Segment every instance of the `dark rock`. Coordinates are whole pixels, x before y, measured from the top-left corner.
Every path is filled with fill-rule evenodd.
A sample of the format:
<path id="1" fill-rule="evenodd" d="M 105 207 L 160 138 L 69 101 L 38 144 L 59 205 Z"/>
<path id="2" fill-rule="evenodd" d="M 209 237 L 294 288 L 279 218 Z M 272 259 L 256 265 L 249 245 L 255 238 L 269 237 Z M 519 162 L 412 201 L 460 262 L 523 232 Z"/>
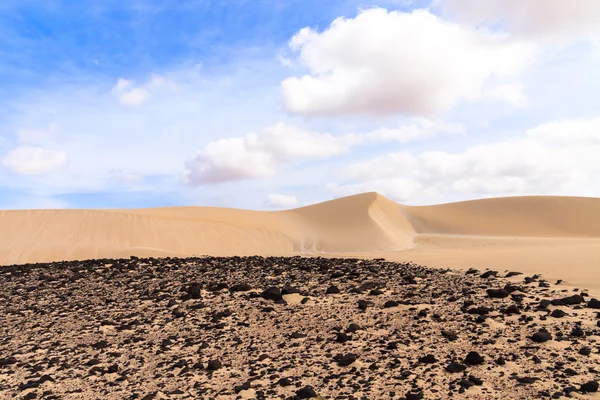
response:
<path id="1" fill-rule="evenodd" d="M 276 301 L 283 300 L 282 295 L 282 294 L 279 288 L 275 287 L 272 287 L 265 289 L 262 294 L 262 297 L 266 299 Z"/>
<path id="2" fill-rule="evenodd" d="M 468 378 L 469 381 L 478 386 L 481 386 L 483 384 L 483 380 L 471 375 Z"/>
<path id="3" fill-rule="evenodd" d="M 540 378 L 534 377 L 518 377 L 517 380 L 519 383 L 526 384 L 532 384 L 539 380 L 540 380 Z"/>
<path id="4" fill-rule="evenodd" d="M 336 355 L 334 358 L 334 362 L 335 360 L 337 364 L 342 367 L 348 366 L 353 363 L 357 360 L 357 356 L 354 354 L 347 354 L 343 355 Z"/>
<path id="5" fill-rule="evenodd" d="M 10 365 L 15 364 L 17 363 L 17 359 L 14 357 L 9 357 L 5 358 L 0 358 L 0 366 Z"/>
<path id="6" fill-rule="evenodd" d="M 332 285 L 328 287 L 326 291 L 326 294 L 338 294 L 340 293 L 340 289 L 336 286 L 334 285 Z"/>
<path id="7" fill-rule="evenodd" d="M 289 378 L 285 377 L 284 378 L 280 378 L 277 382 L 277 385 L 284 387 L 286 387 L 292 385 L 292 381 Z"/>
<path id="8" fill-rule="evenodd" d="M 359 309 L 365 311 L 371 304 L 372 306 L 372 302 L 364 300 L 359 300 L 358 303 L 358 307 Z"/>
<path id="9" fill-rule="evenodd" d="M 118 364 L 113 364 L 107 368 L 107 372 L 110 373 L 115 373 L 119 371 L 119 367 Z"/>
<path id="10" fill-rule="evenodd" d="M 471 365 L 479 365 L 484 363 L 484 359 L 479 353 L 475 352 L 471 351 L 473 352 L 469 352 L 464 361 L 466 364 Z"/>
<path id="11" fill-rule="evenodd" d="M 486 278 L 495 277 L 499 274 L 498 273 L 497 271 L 487 271 L 480 275 L 481 278 Z"/>
<path id="12" fill-rule="evenodd" d="M 589 381 L 581 386 L 580 390 L 583 392 L 588 393 L 594 393 L 598 392 L 599 388 L 599 383 L 596 381 Z"/>
<path id="13" fill-rule="evenodd" d="M 236 284 L 230 287 L 230 290 L 233 292 L 243 292 L 250 291 L 252 288 L 253 287 L 248 284 L 244 283 L 240 284 Z"/>
<path id="14" fill-rule="evenodd" d="M 290 338 L 295 339 L 299 339 L 306 338 L 307 336 L 307 335 L 302 333 L 298 331 L 296 331 L 290 335 Z"/>
<path id="15" fill-rule="evenodd" d="M 187 292 L 193 300 L 194 299 L 200 299 L 201 297 L 201 285 L 197 283 L 193 283 L 188 287 Z"/>
<path id="16" fill-rule="evenodd" d="M 300 293 L 300 290 L 297 288 L 289 286 L 285 286 L 287 287 L 282 288 L 281 293 L 282 295 L 295 294 Z"/>
<path id="17" fill-rule="evenodd" d="M 248 381 L 244 383 L 244 384 L 236 386 L 234 388 L 235 393 L 240 393 L 241 391 L 248 390 L 251 388 L 251 383 Z"/>
<path id="18" fill-rule="evenodd" d="M 212 371 L 218 370 L 218 369 L 222 368 L 222 362 L 219 360 L 215 360 L 208 361 L 207 370 Z"/>
<path id="19" fill-rule="evenodd" d="M 504 313 L 509 315 L 516 314 L 520 314 L 521 312 L 518 306 L 514 304 L 512 304 L 504 310 Z"/>
<path id="20" fill-rule="evenodd" d="M 461 364 L 454 362 L 452 362 L 445 368 L 447 372 L 453 373 L 457 373 L 465 371 L 467 367 Z"/>
<path id="21" fill-rule="evenodd" d="M 441 331 L 442 336 L 446 338 L 451 341 L 454 341 L 458 339 L 458 335 L 455 332 L 444 330 Z"/>
<path id="22" fill-rule="evenodd" d="M 305 387 L 300 389 L 296 391 L 296 395 L 299 399 L 303 399 L 314 398 L 318 396 L 313 387 L 309 386 L 305 386 Z"/>
<path id="23" fill-rule="evenodd" d="M 583 297 L 579 295 L 574 295 L 567 297 L 553 300 L 552 299 L 551 304 L 555 306 L 566 305 L 575 305 L 583 303 L 585 301 Z"/>
<path id="24" fill-rule="evenodd" d="M 596 309 L 600 309 L 600 300 L 598 300 L 594 298 L 593 298 L 588 301 L 587 306 L 589 308 Z"/>
<path id="25" fill-rule="evenodd" d="M 336 337 L 335 341 L 339 343 L 344 343 L 351 339 L 349 337 L 346 333 L 340 332 L 339 331 L 336 335 Z"/>
<path id="26" fill-rule="evenodd" d="M 591 348 L 586 346 L 587 347 L 584 347 L 579 350 L 579 354 L 581 355 L 588 356 L 591 354 L 592 350 Z"/>
<path id="27" fill-rule="evenodd" d="M 532 335 L 531 339 L 535 342 L 539 343 L 543 343 L 552 340 L 552 336 L 551 335 L 548 331 L 544 330 L 541 330 L 536 333 Z"/>
<path id="28" fill-rule="evenodd" d="M 430 354 L 427 355 L 419 358 L 419 362 L 421 363 L 428 364 L 432 364 L 437 362 L 438 361 L 434 355 Z"/>
<path id="29" fill-rule="evenodd" d="M 396 301 L 392 300 L 385 301 L 384 308 L 390 308 L 398 306 L 400 304 Z"/>
<path id="30" fill-rule="evenodd" d="M 505 298 L 509 296 L 510 294 L 507 290 L 503 289 L 487 289 L 487 291 L 488 297 L 493 298 Z"/>
<path id="31" fill-rule="evenodd" d="M 507 272 L 506 278 L 510 278 L 510 277 L 522 275 L 522 273 L 520 272 L 509 272 L 508 274 Z"/>
<path id="32" fill-rule="evenodd" d="M 417 392 L 410 392 L 405 395 L 406 400 L 420 400 L 424 399 L 424 393 L 421 391 Z"/>

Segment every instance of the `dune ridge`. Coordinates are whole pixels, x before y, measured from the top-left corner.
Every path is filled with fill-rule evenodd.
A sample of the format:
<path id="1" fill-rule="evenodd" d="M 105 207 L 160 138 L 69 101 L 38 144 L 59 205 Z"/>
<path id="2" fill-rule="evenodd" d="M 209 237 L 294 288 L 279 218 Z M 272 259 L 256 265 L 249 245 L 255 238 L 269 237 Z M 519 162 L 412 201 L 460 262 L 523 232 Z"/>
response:
<path id="1" fill-rule="evenodd" d="M 304 207 L 282 211 L 255 211 L 208 207 L 169 207 L 149 209 L 111 210 L 32 210 L 0 211 L 0 265 L 96 258 L 139 256 L 249 255 L 338 254 L 395 254 L 400 258 L 412 255 L 424 250 L 433 251 L 437 242 L 428 238 L 438 236 L 461 238 L 497 237 L 500 242 L 508 238 L 587 239 L 593 248 L 599 244 L 600 232 L 600 199 L 592 198 L 545 196 L 497 198 L 419 207 L 400 205 L 379 194 L 372 192 L 342 198 Z M 447 241 L 436 247 L 456 247 L 455 243 L 449 246 Z"/>

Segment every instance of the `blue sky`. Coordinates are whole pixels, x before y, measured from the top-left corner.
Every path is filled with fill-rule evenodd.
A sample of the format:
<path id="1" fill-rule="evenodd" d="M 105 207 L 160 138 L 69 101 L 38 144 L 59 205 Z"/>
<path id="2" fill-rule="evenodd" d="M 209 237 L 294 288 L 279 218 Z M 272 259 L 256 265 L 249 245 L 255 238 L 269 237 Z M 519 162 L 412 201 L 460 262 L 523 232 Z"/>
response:
<path id="1" fill-rule="evenodd" d="M 584 0 L 565 13 L 557 0 L 546 2 L 548 21 L 535 10 L 494 0 L 474 14 L 469 0 L 287 1 L 132 0 L 79 2 L 62 0 L 4 0 L 0 6 L 0 208 L 107 208 L 182 205 L 209 205 L 260 209 L 293 207 L 372 189 L 403 203 L 422 204 L 501 195 L 556 194 L 598 196 L 599 165 L 593 156 L 600 145 L 600 116 L 595 105 L 600 103 L 599 6 Z"/>

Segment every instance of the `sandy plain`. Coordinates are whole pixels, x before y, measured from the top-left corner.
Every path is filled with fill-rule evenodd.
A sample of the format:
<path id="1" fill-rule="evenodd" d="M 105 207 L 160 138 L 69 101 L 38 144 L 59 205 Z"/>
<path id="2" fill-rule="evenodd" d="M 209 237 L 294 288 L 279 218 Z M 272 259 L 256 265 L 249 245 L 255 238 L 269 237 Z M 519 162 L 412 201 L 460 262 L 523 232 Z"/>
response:
<path id="1" fill-rule="evenodd" d="M 401 262 L 410 261 L 434 267 L 469 268 L 491 268 L 499 270 L 517 270 L 527 273 L 542 273 L 547 279 L 562 279 L 567 284 L 600 291 L 600 198 L 545 196 L 496 198 L 429 206 L 413 207 L 400 205 L 376 193 L 365 193 L 296 209 L 272 212 L 206 207 L 183 207 L 119 210 L 51 210 L 0 211 L 0 265 L 99 258 L 166 256 L 183 257 L 206 255 L 217 256 L 249 255 L 278 256 L 297 255 L 335 257 L 343 256 L 364 258 L 379 257 Z"/>

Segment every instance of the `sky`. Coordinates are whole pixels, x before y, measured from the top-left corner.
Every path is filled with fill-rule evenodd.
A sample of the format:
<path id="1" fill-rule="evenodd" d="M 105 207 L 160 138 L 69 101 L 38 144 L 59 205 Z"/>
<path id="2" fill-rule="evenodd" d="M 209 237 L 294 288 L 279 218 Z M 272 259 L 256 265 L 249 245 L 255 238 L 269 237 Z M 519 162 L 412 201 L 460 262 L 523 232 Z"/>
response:
<path id="1" fill-rule="evenodd" d="M 213 206 L 268 210 L 296 207 L 373 190 L 402 204 L 423 205 L 490 197 L 524 195 L 600 196 L 600 3 L 596 0 L 331 0 L 228 0 L 89 0 L 1 0 L 0 5 L 0 209 L 65 208 L 118 208 L 175 206 Z"/>

